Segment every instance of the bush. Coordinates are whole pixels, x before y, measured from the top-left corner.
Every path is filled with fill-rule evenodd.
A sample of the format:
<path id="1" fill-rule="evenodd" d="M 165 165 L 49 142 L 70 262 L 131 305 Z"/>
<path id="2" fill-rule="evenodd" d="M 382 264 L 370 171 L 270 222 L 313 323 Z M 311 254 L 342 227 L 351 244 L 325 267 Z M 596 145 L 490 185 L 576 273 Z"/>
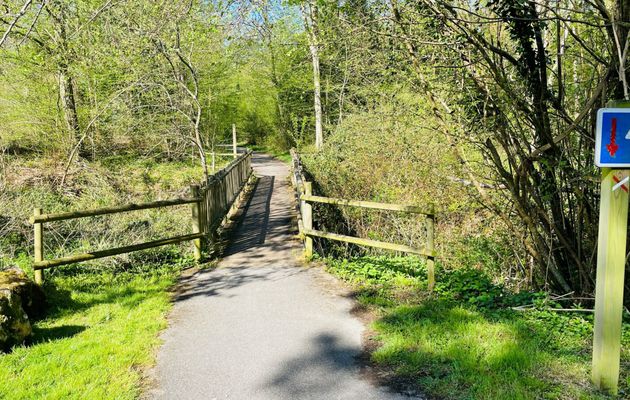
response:
<path id="1" fill-rule="evenodd" d="M 302 158 L 307 173 L 313 182 L 315 194 L 333 197 L 391 203 L 412 204 L 428 210 L 435 209 L 437 217 L 436 246 L 441 262 L 449 269 L 473 267 L 487 271 L 496 281 L 505 283 L 511 287 L 522 287 L 528 284 L 525 269 L 518 261 L 525 259 L 514 245 L 515 233 L 508 230 L 495 215 L 475 202 L 474 187 L 461 184 L 464 175 L 445 137 L 435 134 L 431 127 L 430 111 L 426 109 L 422 97 L 401 89 L 393 99 L 374 104 L 366 112 L 349 114 L 327 138 L 321 151 L 303 154 Z M 400 213 L 316 204 L 314 208 L 314 224 L 317 229 L 420 247 L 426 243 L 425 223 L 422 216 Z M 388 254 L 383 251 L 333 244 L 328 241 L 316 241 L 316 249 L 324 255 L 342 257 L 370 254 Z M 467 149 L 469 160 L 476 160 L 480 156 L 472 149 Z M 426 120 L 426 124 L 418 124 L 419 113 Z"/>

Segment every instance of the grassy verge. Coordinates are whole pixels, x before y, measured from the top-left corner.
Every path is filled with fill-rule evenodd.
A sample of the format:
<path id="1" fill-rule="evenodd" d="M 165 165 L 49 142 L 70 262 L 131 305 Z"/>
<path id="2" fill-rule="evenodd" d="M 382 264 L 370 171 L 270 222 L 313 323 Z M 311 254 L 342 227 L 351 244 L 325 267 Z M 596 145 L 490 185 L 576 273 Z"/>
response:
<path id="1" fill-rule="evenodd" d="M 141 391 L 143 370 L 154 362 L 159 331 L 166 326 L 166 315 L 170 307 L 168 289 L 176 280 L 183 267 L 188 264 L 185 254 L 189 254 L 189 243 L 140 252 L 57 269 L 46 273 L 45 289 L 51 305 L 46 318 L 34 324 L 34 336 L 23 346 L 15 347 L 11 353 L 0 355 L 0 399 L 6 399 L 126 399 L 137 398 Z M 120 155 L 83 163 L 82 167 L 73 169 L 62 189 L 58 184 L 63 173 L 63 164 L 54 159 L 15 157 L 8 160 L 3 188 L 0 192 L 0 267 L 18 265 L 32 275 L 32 226 L 27 222 L 34 205 L 44 208 L 45 212 L 53 212 L 94 208 L 187 196 L 189 184 L 200 182 L 202 174 L 197 164 L 189 160 L 163 160 L 133 155 Z M 190 232 L 190 207 L 182 206 L 46 224 L 45 249 L 47 258 L 131 244 Z"/>
<path id="2" fill-rule="evenodd" d="M 34 324 L 34 337 L 26 345 L 14 348 L 10 354 L 0 355 L 0 397 L 8 399 L 128 399 L 137 398 L 140 393 L 143 370 L 153 363 L 155 351 L 159 343 L 158 332 L 166 326 L 166 315 L 171 306 L 167 290 L 175 281 L 183 265 L 179 263 L 147 264 L 130 271 L 88 271 L 84 265 L 81 269 L 70 268 L 57 272 L 48 279 L 45 288 L 49 296 L 50 308 L 47 318 Z"/>
<path id="3" fill-rule="evenodd" d="M 350 260 L 326 260 L 329 271 L 356 285 L 359 301 L 376 312 L 378 317 L 372 326 L 381 345 L 372 355 L 373 361 L 394 371 L 397 376 L 414 383 L 431 397 L 452 399 L 604 399 L 609 397 L 592 389 L 589 383 L 592 328 L 592 316 L 584 313 L 557 313 L 548 309 L 555 306 L 544 293 L 511 294 L 493 283 L 482 273 L 476 270 L 466 270 L 451 272 L 440 271 L 435 295 L 429 295 L 426 290 L 426 277 L 423 262 L 416 258 L 361 257 Z M 625 322 L 622 355 L 621 397 L 629 393 L 630 379 L 628 368 L 630 364 L 630 324 Z M 534 304 L 534 309 L 526 311 L 515 311 L 511 307 L 521 304 Z"/>

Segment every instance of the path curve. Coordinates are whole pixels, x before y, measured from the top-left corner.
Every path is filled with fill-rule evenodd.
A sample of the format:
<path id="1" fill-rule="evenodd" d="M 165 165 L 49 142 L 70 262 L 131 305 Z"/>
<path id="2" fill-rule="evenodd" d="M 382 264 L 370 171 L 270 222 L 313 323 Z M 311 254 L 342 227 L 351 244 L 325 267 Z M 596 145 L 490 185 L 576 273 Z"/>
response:
<path id="1" fill-rule="evenodd" d="M 301 251 L 299 243 L 293 239 L 292 224 L 293 209 L 286 165 L 266 155 L 255 153 L 252 162 L 259 180 L 232 241 L 217 269 L 198 273 L 186 279 L 183 292 L 177 296 L 170 318 L 170 327 L 161 335 L 164 343 L 159 351 L 157 364 L 154 370 L 155 388 L 149 392 L 149 397 L 159 399 L 199 399 L 270 400 L 301 399 L 396 400 L 408 397 L 388 392 L 385 388 L 374 386 L 362 378 L 356 360 L 362 351 L 363 324 L 351 315 L 352 301 L 328 291 L 321 282 L 321 270 L 303 268 L 297 261 Z"/>

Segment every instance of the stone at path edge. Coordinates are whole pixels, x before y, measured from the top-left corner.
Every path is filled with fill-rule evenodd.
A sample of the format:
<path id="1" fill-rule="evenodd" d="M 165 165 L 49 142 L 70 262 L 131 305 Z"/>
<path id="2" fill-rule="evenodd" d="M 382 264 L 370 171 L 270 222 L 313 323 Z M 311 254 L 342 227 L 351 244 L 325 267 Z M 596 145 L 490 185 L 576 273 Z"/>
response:
<path id="1" fill-rule="evenodd" d="M 14 267 L 0 272 L 0 351 L 7 351 L 14 345 L 23 343 L 26 338 L 32 334 L 32 328 L 30 318 L 41 317 L 45 307 L 45 299 L 44 294 L 41 288 L 31 281 L 23 271 L 16 267 Z"/>

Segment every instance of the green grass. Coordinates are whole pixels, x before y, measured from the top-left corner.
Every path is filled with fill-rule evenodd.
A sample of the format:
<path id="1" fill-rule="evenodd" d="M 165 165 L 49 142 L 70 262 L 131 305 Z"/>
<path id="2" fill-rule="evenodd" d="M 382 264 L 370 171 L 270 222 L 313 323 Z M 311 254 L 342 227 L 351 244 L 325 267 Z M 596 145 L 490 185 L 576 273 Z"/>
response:
<path id="1" fill-rule="evenodd" d="M 0 354 L 0 399 L 131 399 L 140 396 L 143 371 L 154 362 L 159 331 L 166 326 L 166 315 L 171 306 L 167 289 L 172 286 L 181 270 L 188 262 L 182 255 L 188 253 L 188 243 L 75 265 L 46 272 L 45 289 L 49 296 L 50 306 L 46 319 L 34 323 L 34 336 L 23 346 L 15 347 L 10 354 Z M 165 160 L 129 154 L 107 157 L 88 163 L 70 176 L 65 191 L 59 191 L 52 178 L 29 180 L 24 184 L 17 173 L 9 176 L 6 190 L 0 192 L 0 229 L 4 223 L 9 228 L 0 237 L 0 268 L 17 265 L 32 275 L 32 227 L 26 223 L 34 205 L 44 208 L 45 212 L 76 210 L 186 196 L 189 185 L 202 179 L 201 169 L 194 160 Z M 45 241 L 47 258 L 147 241 L 190 232 L 190 207 L 172 207 L 167 210 L 142 211 L 64 222 L 54 222 L 46 225 Z M 11 161 L 15 171 L 27 171 L 34 176 L 55 176 L 54 159 L 16 158 Z M 225 166 L 229 160 L 223 158 L 217 167 Z"/>
<path id="2" fill-rule="evenodd" d="M 166 315 L 171 307 L 167 290 L 173 283 L 181 270 L 181 265 L 176 263 L 169 265 L 148 265 L 136 268 L 132 271 L 113 272 L 104 270 L 90 271 L 86 266 L 67 268 L 62 273 L 58 271 L 48 279 L 45 288 L 49 296 L 50 308 L 47 318 L 34 324 L 34 335 L 27 345 L 15 347 L 11 353 L 0 356 L 0 397 L 10 399 L 132 399 L 140 396 L 142 372 L 153 363 L 156 350 L 159 343 L 158 332 L 166 327 Z"/>
<path id="3" fill-rule="evenodd" d="M 393 370 L 397 376 L 413 382 L 429 395 L 447 399 L 604 399 L 609 397 L 594 390 L 589 383 L 592 328 L 592 315 L 554 312 L 547 309 L 551 303 L 543 293 L 511 294 L 490 281 L 484 274 L 476 270 L 449 272 L 439 271 L 435 296 L 426 292 L 426 275 L 422 261 L 416 258 L 363 257 L 350 260 L 326 260 L 329 271 L 356 284 L 359 302 L 367 305 L 380 316 L 372 326 L 381 345 L 372 355 L 373 361 Z M 627 366 L 630 361 L 630 324 L 624 325 L 622 357 L 621 397 L 628 392 L 630 380 Z M 536 304 L 536 309 L 525 312 L 513 311 L 509 305 Z"/>

